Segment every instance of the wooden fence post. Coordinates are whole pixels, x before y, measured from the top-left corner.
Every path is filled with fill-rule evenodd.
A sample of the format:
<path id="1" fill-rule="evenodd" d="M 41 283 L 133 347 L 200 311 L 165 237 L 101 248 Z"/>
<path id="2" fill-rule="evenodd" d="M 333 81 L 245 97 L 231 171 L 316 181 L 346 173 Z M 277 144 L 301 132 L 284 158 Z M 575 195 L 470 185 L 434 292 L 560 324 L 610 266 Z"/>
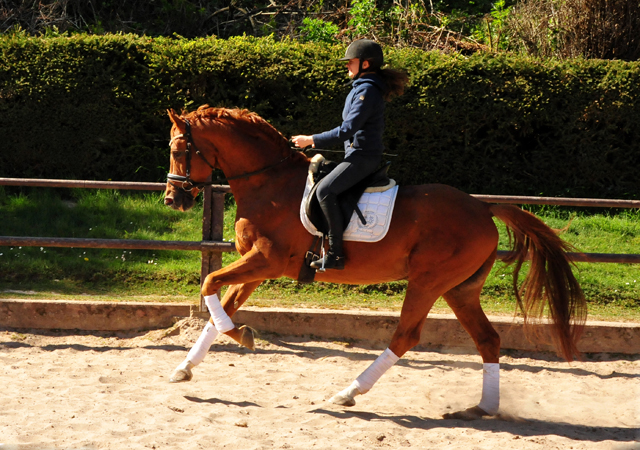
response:
<path id="1" fill-rule="evenodd" d="M 222 241 L 223 237 L 224 221 L 224 204 L 225 194 L 221 192 L 212 192 L 212 187 L 208 186 L 204 188 L 203 197 L 203 241 Z M 205 249 L 202 251 L 201 264 L 201 287 L 208 274 L 222 267 L 222 252 Z M 208 312 L 207 306 L 201 293 L 200 298 L 200 312 Z M 220 297 L 220 290 L 217 295 Z"/>

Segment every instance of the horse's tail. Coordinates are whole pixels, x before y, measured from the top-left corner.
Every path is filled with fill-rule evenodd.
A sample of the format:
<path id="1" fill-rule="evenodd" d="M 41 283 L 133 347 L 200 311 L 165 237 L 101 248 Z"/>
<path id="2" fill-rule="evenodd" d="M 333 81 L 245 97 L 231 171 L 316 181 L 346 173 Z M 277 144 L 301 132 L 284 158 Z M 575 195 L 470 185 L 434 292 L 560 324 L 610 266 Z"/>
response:
<path id="1" fill-rule="evenodd" d="M 518 304 L 524 316 L 525 325 L 529 325 L 531 318 L 541 318 L 547 304 L 552 326 L 552 334 L 562 356 L 569 361 L 580 354 L 576 344 L 583 330 L 587 313 L 586 301 L 582 290 L 573 273 L 567 253 L 571 246 L 558 237 L 554 231 L 535 216 L 512 205 L 493 205 L 489 208 L 495 216 L 506 224 L 512 251 L 504 261 L 508 264 L 515 262 L 513 284 Z M 530 269 L 522 284 L 518 289 L 518 276 L 522 265 L 527 256 L 531 260 Z"/>

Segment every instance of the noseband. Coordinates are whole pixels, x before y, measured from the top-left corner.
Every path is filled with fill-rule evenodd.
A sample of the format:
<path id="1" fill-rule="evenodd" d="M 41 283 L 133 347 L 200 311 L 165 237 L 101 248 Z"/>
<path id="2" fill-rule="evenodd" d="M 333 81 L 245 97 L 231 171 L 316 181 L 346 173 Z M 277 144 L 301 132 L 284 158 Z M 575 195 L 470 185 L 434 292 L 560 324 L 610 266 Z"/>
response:
<path id="1" fill-rule="evenodd" d="M 170 146 L 175 139 L 184 138 L 187 143 L 185 152 L 186 162 L 186 172 L 185 176 L 177 175 L 170 173 L 167 176 L 168 183 L 177 188 L 183 189 L 184 191 L 189 192 L 195 188 L 200 190 L 207 186 L 221 184 L 227 181 L 250 177 L 264 172 L 280 164 L 293 156 L 295 150 L 279 161 L 262 169 L 255 171 L 246 173 L 232 177 L 220 178 L 210 182 L 196 182 L 190 178 L 191 164 L 191 153 L 192 149 L 211 169 L 211 176 L 215 168 L 196 147 L 192 137 L 190 122 L 184 118 L 185 126 L 185 133 L 176 135 L 170 140 Z M 181 183 L 179 187 L 173 181 Z"/>

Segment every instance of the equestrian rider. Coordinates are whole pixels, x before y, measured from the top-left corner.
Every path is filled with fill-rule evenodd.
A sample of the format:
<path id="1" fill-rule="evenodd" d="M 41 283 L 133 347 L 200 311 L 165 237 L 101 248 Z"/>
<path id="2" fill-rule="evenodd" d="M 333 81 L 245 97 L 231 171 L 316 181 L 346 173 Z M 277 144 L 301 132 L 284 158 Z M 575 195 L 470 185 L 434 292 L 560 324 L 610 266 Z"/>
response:
<path id="1" fill-rule="evenodd" d="M 346 100 L 342 115 L 343 123 L 334 129 L 313 135 L 298 135 L 290 138 L 297 147 L 325 148 L 333 145 L 344 144 L 345 154 L 344 160 L 333 170 L 319 182 L 316 193 L 320 206 L 328 225 L 329 248 L 323 259 L 310 263 L 313 269 L 343 269 L 345 260 L 343 250 L 344 218 L 337 200 L 339 195 L 375 171 L 381 162 L 384 147 L 382 139 L 384 127 L 384 101 L 389 99 L 394 95 L 401 95 L 408 80 L 407 73 L 392 69 L 382 69 L 384 58 L 381 46 L 372 40 L 361 39 L 351 43 L 341 61 L 345 61 L 349 76 L 352 80 L 352 88 Z"/>

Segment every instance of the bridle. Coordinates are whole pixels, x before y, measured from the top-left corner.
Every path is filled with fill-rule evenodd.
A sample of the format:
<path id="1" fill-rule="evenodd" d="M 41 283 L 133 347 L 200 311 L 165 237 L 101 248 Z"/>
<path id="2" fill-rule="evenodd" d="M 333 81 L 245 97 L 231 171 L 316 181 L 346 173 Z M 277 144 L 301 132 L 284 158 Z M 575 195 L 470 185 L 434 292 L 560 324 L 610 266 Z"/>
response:
<path id="1" fill-rule="evenodd" d="M 177 188 L 180 188 L 188 192 L 195 188 L 200 190 L 211 183 L 205 182 L 198 183 L 191 179 L 190 175 L 191 171 L 191 151 L 194 150 L 196 155 L 198 155 L 211 169 L 213 174 L 214 167 L 198 149 L 193 141 L 190 122 L 185 118 L 185 133 L 174 136 L 169 143 L 170 147 L 176 139 L 183 138 L 186 140 L 185 158 L 186 158 L 186 171 L 185 176 L 169 173 L 167 176 L 168 183 Z M 172 181 L 181 183 L 180 187 Z"/>
<path id="2" fill-rule="evenodd" d="M 198 182 L 192 180 L 190 176 L 191 168 L 191 155 L 192 149 L 211 169 L 211 176 L 208 178 L 211 179 L 215 168 L 197 148 L 193 140 L 191 129 L 191 125 L 188 119 L 184 119 L 185 125 L 185 133 L 174 136 L 169 143 L 170 147 L 176 139 L 183 138 L 186 140 L 185 158 L 186 158 L 186 171 L 185 176 L 169 173 L 167 176 L 168 183 L 175 187 L 183 190 L 189 192 L 194 189 L 201 190 L 207 186 L 221 184 L 227 181 L 250 177 L 267 171 L 280 164 L 293 156 L 294 151 L 279 161 L 271 165 L 259 170 L 231 177 L 218 178 L 212 181 Z M 182 184 L 178 186 L 174 181 Z"/>

